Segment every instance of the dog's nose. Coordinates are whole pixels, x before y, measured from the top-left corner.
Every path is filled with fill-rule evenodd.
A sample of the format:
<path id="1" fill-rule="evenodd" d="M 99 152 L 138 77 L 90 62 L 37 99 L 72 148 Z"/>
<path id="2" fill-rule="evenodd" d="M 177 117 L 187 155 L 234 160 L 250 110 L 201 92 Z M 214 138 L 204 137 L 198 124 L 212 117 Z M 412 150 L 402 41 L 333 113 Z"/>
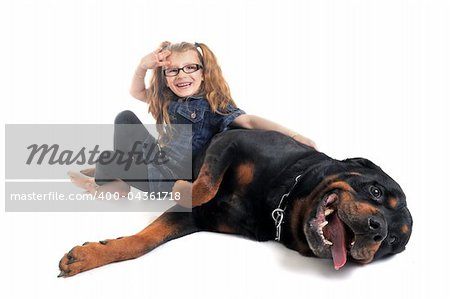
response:
<path id="1" fill-rule="evenodd" d="M 386 238 L 387 234 L 387 226 L 385 221 L 383 218 L 376 216 L 370 216 L 368 219 L 368 223 L 369 233 L 374 241 L 378 243 L 382 241 Z"/>

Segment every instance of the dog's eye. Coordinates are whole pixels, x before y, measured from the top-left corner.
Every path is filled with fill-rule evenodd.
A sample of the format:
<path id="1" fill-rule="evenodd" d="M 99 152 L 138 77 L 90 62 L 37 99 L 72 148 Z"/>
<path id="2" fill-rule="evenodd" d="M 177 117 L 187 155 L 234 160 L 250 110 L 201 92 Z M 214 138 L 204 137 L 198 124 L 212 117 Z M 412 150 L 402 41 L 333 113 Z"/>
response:
<path id="1" fill-rule="evenodd" d="M 373 186 L 372 185 L 369 189 L 370 194 L 376 199 L 380 199 L 382 195 L 382 192 L 380 188 Z"/>

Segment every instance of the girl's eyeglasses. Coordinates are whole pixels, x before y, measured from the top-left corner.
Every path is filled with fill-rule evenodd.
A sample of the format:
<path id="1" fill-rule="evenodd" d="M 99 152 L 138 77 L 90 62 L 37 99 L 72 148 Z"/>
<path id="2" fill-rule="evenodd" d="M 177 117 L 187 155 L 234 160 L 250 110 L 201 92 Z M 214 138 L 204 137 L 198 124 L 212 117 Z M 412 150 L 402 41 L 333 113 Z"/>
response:
<path id="1" fill-rule="evenodd" d="M 198 64 L 190 64 L 185 66 L 181 68 L 171 68 L 163 69 L 163 72 L 164 76 L 169 77 L 174 77 L 178 75 L 181 69 L 184 73 L 189 74 L 193 73 L 203 68 L 203 66 Z"/>

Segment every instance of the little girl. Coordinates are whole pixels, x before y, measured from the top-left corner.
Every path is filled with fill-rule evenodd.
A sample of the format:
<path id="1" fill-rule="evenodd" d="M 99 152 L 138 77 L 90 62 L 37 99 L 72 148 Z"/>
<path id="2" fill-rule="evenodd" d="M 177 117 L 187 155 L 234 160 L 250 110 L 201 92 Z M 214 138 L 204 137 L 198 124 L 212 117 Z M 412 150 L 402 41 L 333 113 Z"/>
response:
<path id="1" fill-rule="evenodd" d="M 205 44 L 184 42 L 175 44 L 164 41 L 157 50 L 143 57 L 134 74 L 130 91 L 132 96 L 148 104 L 150 112 L 158 124 L 165 125 L 157 127 L 159 135 L 158 141 L 150 134 L 132 111 L 121 112 L 115 119 L 114 150 L 128 154 L 132 162 L 127 169 L 117 163 L 97 163 L 95 169 L 90 169 L 79 172 L 69 172 L 72 182 L 91 193 L 100 192 L 117 192 L 125 197 L 130 189 L 130 185 L 144 191 L 172 191 L 170 190 L 161 190 L 163 181 L 169 179 L 181 179 L 191 174 L 191 169 L 185 169 L 188 162 L 205 148 L 213 136 L 232 127 L 271 130 L 277 131 L 314 148 L 316 144 L 311 140 L 278 124 L 257 116 L 247 114 L 237 107 L 230 94 L 230 90 L 223 76 L 215 56 Z M 153 161 L 161 154 L 161 145 L 166 156 L 166 163 L 142 163 L 143 156 L 150 156 Z M 187 124 L 193 130 L 187 134 L 172 128 L 179 124 Z M 146 89 L 144 78 L 148 70 L 154 70 L 149 85 Z M 155 149 L 150 145 L 156 145 L 160 150 L 155 153 L 149 152 L 149 148 Z"/>

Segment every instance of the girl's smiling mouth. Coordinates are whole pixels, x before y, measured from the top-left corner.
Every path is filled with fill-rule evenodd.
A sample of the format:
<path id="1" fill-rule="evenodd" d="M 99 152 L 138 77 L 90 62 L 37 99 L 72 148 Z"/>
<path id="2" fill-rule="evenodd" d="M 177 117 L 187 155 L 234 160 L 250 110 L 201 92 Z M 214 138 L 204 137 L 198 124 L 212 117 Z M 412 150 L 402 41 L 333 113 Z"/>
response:
<path id="1" fill-rule="evenodd" d="M 181 89 L 188 88 L 192 85 L 192 82 L 181 82 L 174 85 L 176 86 L 176 87 Z"/>

